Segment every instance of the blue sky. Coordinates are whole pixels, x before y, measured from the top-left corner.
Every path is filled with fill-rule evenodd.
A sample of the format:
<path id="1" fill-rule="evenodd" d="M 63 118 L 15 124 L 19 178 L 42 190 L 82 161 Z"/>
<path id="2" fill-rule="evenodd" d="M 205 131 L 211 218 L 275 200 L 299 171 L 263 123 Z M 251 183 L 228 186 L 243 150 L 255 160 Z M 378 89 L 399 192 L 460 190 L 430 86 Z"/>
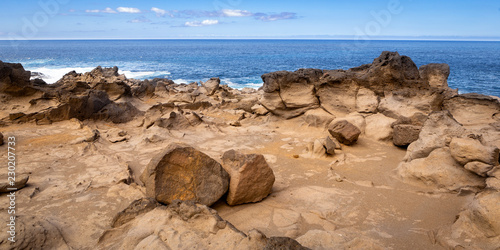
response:
<path id="1" fill-rule="evenodd" d="M 500 40 L 500 1 L 496 0 L 473 1 L 447 0 L 376 0 L 329 1 L 319 0 L 300 1 L 242 0 L 177 1 L 147 0 L 138 1 L 122 0 L 107 1 L 85 0 L 24 0 L 22 1 L 1 1 L 0 6 L 0 39 L 93 39 L 220 38 L 277 38 L 370 39 L 391 39 Z"/>

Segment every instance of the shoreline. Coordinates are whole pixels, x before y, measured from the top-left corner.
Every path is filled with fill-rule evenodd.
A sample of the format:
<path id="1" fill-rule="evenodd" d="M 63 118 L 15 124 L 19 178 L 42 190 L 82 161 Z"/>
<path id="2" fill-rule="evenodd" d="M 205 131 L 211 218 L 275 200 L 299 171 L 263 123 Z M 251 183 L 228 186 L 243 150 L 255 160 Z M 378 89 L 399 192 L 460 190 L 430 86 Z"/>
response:
<path id="1" fill-rule="evenodd" d="M 38 80 L 29 81 L 30 75 L 21 65 L 0 63 L 0 69 L 10 72 L 0 79 L 0 96 L 5 104 L 0 113 L 0 131 L 4 137 L 16 136 L 19 151 L 17 175 L 29 175 L 29 182 L 15 194 L 20 226 L 24 226 L 26 234 L 18 234 L 21 243 L 1 242 L 2 247 L 15 247 L 22 243 L 44 242 L 46 248 L 120 248 L 127 249 L 154 244 L 174 248 L 217 246 L 221 249 L 247 248 L 258 249 L 266 246 L 305 247 L 315 249 L 341 248 L 400 249 L 406 248 L 433 249 L 464 247 L 468 248 L 493 249 L 500 247 L 499 203 L 500 191 L 500 99 L 478 94 L 460 94 L 447 86 L 450 67 L 446 64 L 428 64 L 418 68 L 411 59 L 396 52 L 384 52 L 371 63 L 346 70 L 301 69 L 294 72 L 279 71 L 263 74 L 263 88 L 237 90 L 221 84 L 221 78 L 212 78 L 199 84 L 179 84 L 167 79 L 143 80 L 129 79 L 119 73 L 118 68 L 96 68 L 85 74 L 69 72 L 57 84 L 46 84 Z M 180 183 L 185 175 L 196 180 L 207 177 L 190 170 L 200 167 L 196 162 L 211 162 L 209 166 L 221 166 L 227 173 L 211 177 L 213 192 L 187 199 L 197 201 L 175 201 L 160 205 L 168 195 L 162 187 L 163 179 L 149 176 L 170 176 L 169 160 L 177 167 L 186 161 L 174 159 L 194 159 L 181 174 L 172 173 Z M 246 156 L 237 160 L 244 162 L 256 156 L 265 161 L 266 171 L 239 177 L 228 167 L 225 154 L 232 149 Z M 244 183 L 247 190 L 260 190 L 259 197 L 247 197 L 240 193 L 243 204 L 230 206 L 229 193 L 238 194 L 238 187 L 231 182 Z M 174 197 L 183 197 L 196 192 L 196 187 L 181 187 Z M 217 188 L 218 178 L 229 181 L 229 186 Z M 271 192 L 261 189 L 269 184 L 272 172 Z M 126 235 L 142 235 L 135 239 Z"/>

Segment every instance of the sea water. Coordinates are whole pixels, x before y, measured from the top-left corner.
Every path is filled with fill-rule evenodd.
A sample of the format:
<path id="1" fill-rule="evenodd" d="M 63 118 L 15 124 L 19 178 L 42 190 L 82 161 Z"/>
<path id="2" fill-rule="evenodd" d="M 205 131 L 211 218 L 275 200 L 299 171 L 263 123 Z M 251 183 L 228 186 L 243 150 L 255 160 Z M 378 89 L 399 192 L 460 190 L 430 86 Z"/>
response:
<path id="1" fill-rule="evenodd" d="M 500 42 L 440 41 L 359 41 L 337 40 L 60 40 L 54 41 L 45 40 L 41 41 L 0 41 L 0 61 L 22 63 L 27 70 L 42 73 L 42 78 L 49 83 L 55 82 L 69 71 L 86 72 L 98 66 L 109 67 L 116 66 L 129 78 L 143 79 L 162 78 L 171 79 L 178 83 L 186 83 L 194 81 L 203 81 L 213 77 L 219 77 L 223 83 L 235 88 L 251 87 L 256 88 L 262 86 L 261 74 L 282 70 L 293 71 L 302 68 L 337 69 L 346 69 L 370 63 L 384 51 L 397 51 L 402 55 L 410 56 L 418 67 L 429 63 L 448 63 L 451 68 L 449 87 L 458 88 L 461 93 L 472 92 L 500 96 Z"/>

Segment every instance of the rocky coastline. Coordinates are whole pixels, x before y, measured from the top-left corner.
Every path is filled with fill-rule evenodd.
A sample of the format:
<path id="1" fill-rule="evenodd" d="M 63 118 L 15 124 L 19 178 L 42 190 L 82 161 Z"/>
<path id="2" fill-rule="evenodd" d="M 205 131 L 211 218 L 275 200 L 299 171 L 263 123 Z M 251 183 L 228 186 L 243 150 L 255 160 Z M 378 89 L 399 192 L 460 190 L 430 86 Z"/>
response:
<path id="1" fill-rule="evenodd" d="M 384 52 L 371 63 L 346 70 L 301 69 L 294 72 L 282 71 L 262 75 L 264 85 L 259 89 L 232 89 L 215 78 L 200 83 L 178 84 L 168 79 L 136 80 L 120 75 L 117 68 L 98 68 L 83 74 L 70 72 L 54 84 L 47 84 L 40 79 L 30 80 L 32 74 L 20 64 L 0 62 L 0 149 L 5 156 L 7 138 L 15 136 L 17 143 L 17 227 L 16 242 L 9 241 L 6 232 L 0 236 L 0 249 L 351 249 L 500 249 L 500 97 L 460 93 L 447 85 L 450 68 L 447 64 L 428 64 L 418 68 L 410 58 L 394 52 Z M 1 204 L 7 204 L 7 169 L 2 167 L 0 184 Z M 1 207 L 0 211 L 2 220 L 8 221 L 7 208 Z M 2 166 L 7 166 L 7 156 L 0 160 Z"/>

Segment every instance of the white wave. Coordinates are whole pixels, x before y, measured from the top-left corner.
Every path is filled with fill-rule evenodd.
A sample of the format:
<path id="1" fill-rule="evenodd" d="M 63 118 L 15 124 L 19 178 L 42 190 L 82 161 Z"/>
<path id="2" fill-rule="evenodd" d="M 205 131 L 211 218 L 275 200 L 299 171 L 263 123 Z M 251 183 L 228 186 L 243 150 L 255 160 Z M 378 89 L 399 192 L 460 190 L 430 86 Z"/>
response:
<path id="1" fill-rule="evenodd" d="M 119 74 L 124 74 L 127 78 L 132 79 L 148 79 L 158 77 L 162 77 L 166 75 L 170 75 L 171 73 L 167 71 L 142 71 L 136 72 L 124 70 L 119 70 Z"/>
<path id="2" fill-rule="evenodd" d="M 245 82 L 245 80 L 249 80 L 251 78 L 245 77 L 241 78 L 225 78 L 221 79 L 221 83 L 227 85 L 232 88 L 237 89 L 250 88 L 257 89 L 261 87 L 262 87 L 263 83 L 247 82 Z M 238 81 L 241 81 L 241 83 L 238 83 Z"/>
<path id="3" fill-rule="evenodd" d="M 78 67 L 58 68 L 54 68 L 40 67 L 42 68 L 38 68 L 26 69 L 32 72 L 36 72 L 44 74 L 40 77 L 32 77 L 32 79 L 36 78 L 40 78 L 42 79 L 47 83 L 51 84 L 56 82 L 61 79 L 64 75 L 72 71 L 76 71 L 78 73 L 83 73 L 91 71 L 95 67 Z"/>

